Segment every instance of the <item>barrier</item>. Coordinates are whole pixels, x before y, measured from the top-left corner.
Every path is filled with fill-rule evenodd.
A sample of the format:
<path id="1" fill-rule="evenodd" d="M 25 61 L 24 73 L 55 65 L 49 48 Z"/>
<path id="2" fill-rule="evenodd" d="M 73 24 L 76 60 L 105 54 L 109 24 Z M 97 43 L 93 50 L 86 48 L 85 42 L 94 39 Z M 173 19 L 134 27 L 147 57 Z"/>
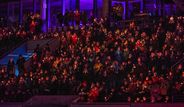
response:
<path id="1" fill-rule="evenodd" d="M 92 104 L 88 103 L 83 104 L 85 103 L 81 104 L 72 104 L 71 107 L 131 107 L 130 104 L 122 104 L 120 103 L 121 104 L 115 103 L 117 104 L 111 103 L 90 103 Z"/>
<path id="2" fill-rule="evenodd" d="M 92 103 L 84 102 L 79 102 L 79 98 L 78 98 L 74 100 L 73 101 L 71 105 L 71 107 L 184 107 L 184 103 L 125 103 L 127 102 L 121 103 L 123 102 L 116 103 L 104 102 L 100 103 L 96 102 Z"/>
<path id="3" fill-rule="evenodd" d="M 71 107 L 184 107 L 184 103 L 130 103 L 132 104 L 126 103 L 74 103 L 76 104 L 72 104 Z"/>
<path id="4" fill-rule="evenodd" d="M 0 103 L 0 107 L 22 107 L 23 103 Z"/>
<path id="5" fill-rule="evenodd" d="M 78 97 L 76 96 L 36 96 L 34 97 L 33 97 L 26 102 L 24 103 L 22 107 L 66 107 L 70 106 L 71 102 Z"/>
<path id="6" fill-rule="evenodd" d="M 183 102 L 181 103 L 120 103 L 116 103 L 104 102 L 100 103 L 96 102 L 92 103 L 84 102 L 77 102 L 78 96 L 70 95 L 59 96 L 55 95 L 56 96 L 35 96 L 30 99 L 27 101 L 23 103 L 0 103 L 0 107 L 184 107 L 184 103 Z"/>
<path id="7" fill-rule="evenodd" d="M 136 104 L 131 104 L 131 107 L 184 107 L 184 103 L 155 103 L 151 104 L 150 102 L 150 104 L 142 103 L 136 103 L 138 104 L 134 103 Z"/>

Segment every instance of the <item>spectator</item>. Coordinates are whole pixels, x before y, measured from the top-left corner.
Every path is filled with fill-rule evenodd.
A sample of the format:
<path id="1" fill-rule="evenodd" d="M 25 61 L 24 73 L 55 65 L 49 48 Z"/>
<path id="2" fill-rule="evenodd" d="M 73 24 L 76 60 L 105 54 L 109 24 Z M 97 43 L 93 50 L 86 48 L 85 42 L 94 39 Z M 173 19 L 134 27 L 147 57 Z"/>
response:
<path id="1" fill-rule="evenodd" d="M 23 74 L 25 70 L 25 65 L 24 67 L 25 61 L 25 60 L 23 56 L 21 55 L 19 55 L 19 57 L 16 63 L 18 67 L 19 74 L 22 75 L 23 75 Z"/>

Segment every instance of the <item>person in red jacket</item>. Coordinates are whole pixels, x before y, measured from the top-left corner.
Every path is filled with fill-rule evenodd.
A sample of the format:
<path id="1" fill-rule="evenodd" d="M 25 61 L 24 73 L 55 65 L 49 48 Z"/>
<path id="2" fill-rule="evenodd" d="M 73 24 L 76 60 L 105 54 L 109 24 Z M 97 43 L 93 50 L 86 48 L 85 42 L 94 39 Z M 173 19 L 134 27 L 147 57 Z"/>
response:
<path id="1" fill-rule="evenodd" d="M 36 24 L 33 20 L 30 25 L 30 32 L 32 33 L 36 32 L 35 31 Z"/>
<path id="2" fill-rule="evenodd" d="M 77 35 L 78 34 L 74 33 L 71 38 L 72 39 L 72 43 L 75 44 L 77 43 L 78 39 Z"/>

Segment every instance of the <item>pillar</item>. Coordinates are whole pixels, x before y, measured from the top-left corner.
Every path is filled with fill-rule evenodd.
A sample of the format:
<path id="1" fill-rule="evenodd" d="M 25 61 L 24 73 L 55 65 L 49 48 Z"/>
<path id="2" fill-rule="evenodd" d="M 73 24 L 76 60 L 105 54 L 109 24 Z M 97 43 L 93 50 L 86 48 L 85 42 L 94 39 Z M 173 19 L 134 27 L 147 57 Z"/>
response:
<path id="1" fill-rule="evenodd" d="M 42 31 L 46 32 L 47 28 L 46 30 L 47 26 L 46 28 L 47 24 L 46 26 L 47 19 L 46 21 L 47 14 L 46 16 L 47 12 L 46 13 L 47 9 L 46 11 L 47 7 L 47 0 L 41 0 L 41 1 L 40 5 L 41 4 L 40 8 L 41 12 L 40 16 L 41 14 L 41 18 L 43 22 Z"/>
<path id="2" fill-rule="evenodd" d="M 19 24 L 22 24 L 23 16 L 23 0 L 19 0 Z"/>
<path id="3" fill-rule="evenodd" d="M 174 15 L 175 14 L 174 9 L 174 4 L 172 2 L 170 5 L 170 10 L 171 14 L 169 15 Z"/>
<path id="4" fill-rule="evenodd" d="M 63 16 L 65 13 L 65 0 L 60 0 L 61 4 L 61 12 Z"/>
<path id="5" fill-rule="evenodd" d="M 9 1 L 7 4 L 7 14 L 9 20 L 10 12 L 10 6 L 11 8 Z"/>
<path id="6" fill-rule="evenodd" d="M 108 0 L 108 9 L 109 13 L 108 11 L 108 18 L 111 14 L 112 10 L 112 0 Z"/>
<path id="7" fill-rule="evenodd" d="M 73 0 L 69 0 L 69 10 L 73 10 L 73 6 L 75 6 L 73 5 Z M 76 0 L 75 0 L 76 1 Z M 75 2 L 76 3 L 76 2 Z M 75 7 L 74 7 L 75 8 Z"/>
<path id="8" fill-rule="evenodd" d="M 35 14 L 37 9 L 36 8 L 36 0 L 33 0 L 33 13 Z"/>
<path id="9" fill-rule="evenodd" d="M 11 7 L 10 13 L 11 11 L 11 17 L 15 18 L 15 3 L 12 3 L 10 7 Z"/>
<path id="10" fill-rule="evenodd" d="M 123 19 L 126 19 L 126 10 L 127 10 L 126 6 L 126 2 L 125 1 L 121 4 L 123 4 L 123 9 L 124 7 L 123 14 Z"/>
<path id="11" fill-rule="evenodd" d="M 140 12 L 143 13 L 144 7 L 144 2 L 145 1 L 141 0 L 141 2 L 140 6 L 141 4 L 140 8 Z"/>
<path id="12" fill-rule="evenodd" d="M 164 16 L 164 2 L 165 1 L 161 0 L 161 16 Z"/>
<path id="13" fill-rule="evenodd" d="M 50 0 L 47 0 L 47 29 L 50 28 L 51 21 L 49 20 L 51 20 L 50 16 L 50 12 L 51 8 L 49 7 L 51 7 L 51 3 Z"/>
<path id="14" fill-rule="evenodd" d="M 76 10 L 80 10 L 80 0 L 76 0 Z"/>
<path id="15" fill-rule="evenodd" d="M 97 8 L 98 4 L 97 6 L 97 0 L 93 0 L 93 12 L 95 17 L 97 17 L 98 12 L 97 14 Z"/>
<path id="16" fill-rule="evenodd" d="M 109 2 L 110 4 L 109 0 L 103 0 L 103 11 L 102 15 L 103 17 L 107 17 L 109 14 Z"/>
<path id="17" fill-rule="evenodd" d="M 125 18 L 126 20 L 129 16 L 129 13 L 128 15 L 129 11 L 128 12 L 129 8 L 128 10 L 129 6 L 128 0 L 126 0 L 125 3 L 125 9 L 126 7 L 125 14 Z"/>
<path id="18" fill-rule="evenodd" d="M 154 5 L 155 13 L 154 13 L 157 17 L 159 12 L 158 9 L 158 4 L 157 0 L 154 0 Z"/>
<path id="19" fill-rule="evenodd" d="M 146 0 L 143 0 L 143 12 L 146 12 Z"/>

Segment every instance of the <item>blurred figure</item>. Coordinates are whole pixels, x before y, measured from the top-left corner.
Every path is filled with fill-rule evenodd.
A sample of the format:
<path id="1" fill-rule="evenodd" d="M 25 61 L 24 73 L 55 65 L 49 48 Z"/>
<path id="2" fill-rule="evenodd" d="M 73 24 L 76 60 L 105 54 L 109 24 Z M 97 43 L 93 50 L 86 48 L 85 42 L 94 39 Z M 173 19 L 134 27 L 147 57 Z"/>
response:
<path id="1" fill-rule="evenodd" d="M 23 75 L 23 73 L 25 70 L 25 65 L 24 67 L 25 61 L 25 60 L 23 56 L 21 55 L 19 55 L 19 57 L 16 63 L 18 67 L 19 75 Z"/>
<path id="2" fill-rule="evenodd" d="M 76 25 L 80 25 L 80 16 L 81 18 L 80 13 L 77 9 L 74 13 L 74 18 Z"/>
<path id="3" fill-rule="evenodd" d="M 9 76 L 13 76 L 15 72 L 15 63 L 12 57 L 11 59 L 9 59 L 7 67 L 7 71 L 9 75 Z"/>

